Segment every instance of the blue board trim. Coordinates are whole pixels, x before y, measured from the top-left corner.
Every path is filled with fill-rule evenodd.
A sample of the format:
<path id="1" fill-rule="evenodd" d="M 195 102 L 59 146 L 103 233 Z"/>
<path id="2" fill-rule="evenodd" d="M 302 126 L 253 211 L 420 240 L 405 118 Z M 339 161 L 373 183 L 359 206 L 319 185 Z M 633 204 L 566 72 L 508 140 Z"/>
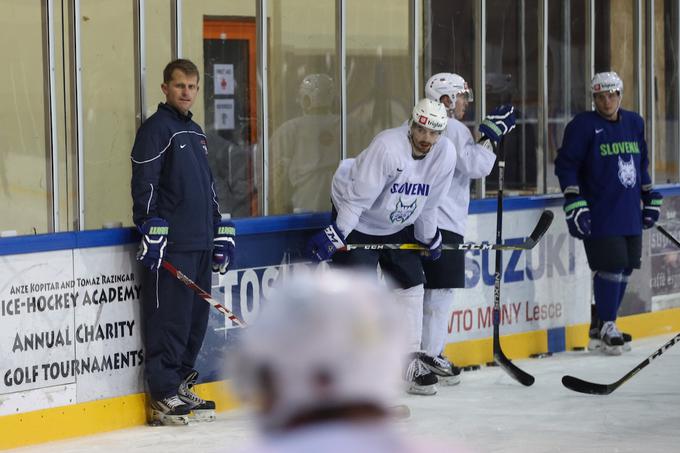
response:
<path id="1" fill-rule="evenodd" d="M 139 234 L 135 228 L 118 228 L 77 232 L 56 233 L 0 238 L 0 256 L 61 250 L 120 245 L 139 241 Z M 312 230 L 324 227 L 330 223 L 331 217 L 329 212 L 316 213 L 234 219 L 238 235 L 253 235 L 305 230 Z M 505 198 L 503 207 L 505 211 L 556 208 L 563 204 L 561 193 L 541 196 L 516 196 Z M 497 201 L 494 197 L 481 200 L 471 200 L 469 214 L 480 214 L 496 212 Z M 667 185 L 656 188 L 665 196 L 680 196 L 680 185 Z"/>
<path id="2" fill-rule="evenodd" d="M 566 351 L 566 329 L 563 327 L 556 327 L 558 328 L 547 329 L 547 340 L 548 352 L 554 353 Z"/>

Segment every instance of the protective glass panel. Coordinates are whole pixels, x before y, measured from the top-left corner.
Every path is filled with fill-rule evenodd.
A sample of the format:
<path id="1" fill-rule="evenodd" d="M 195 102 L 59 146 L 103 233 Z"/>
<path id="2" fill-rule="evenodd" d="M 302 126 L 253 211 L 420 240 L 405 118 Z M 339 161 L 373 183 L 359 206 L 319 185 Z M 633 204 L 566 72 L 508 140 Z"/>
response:
<path id="1" fill-rule="evenodd" d="M 85 229 L 97 229 L 110 224 L 132 225 L 131 210 L 130 183 L 131 173 L 130 154 L 136 130 L 135 54 L 134 31 L 134 11 L 132 2 L 112 2 L 104 0 L 80 0 L 80 39 L 82 66 L 82 123 L 84 188 Z"/>
<path id="2" fill-rule="evenodd" d="M 623 81 L 625 94 L 622 99 L 622 108 L 635 111 L 638 109 L 637 88 L 639 82 L 635 77 L 635 68 L 636 44 L 635 25 L 637 21 L 636 10 L 636 2 L 632 0 L 600 0 L 595 2 L 595 37 L 594 41 L 595 73 L 607 71 L 616 71 Z"/>
<path id="3" fill-rule="evenodd" d="M 537 0 L 524 0 L 517 2 L 509 2 L 505 0 L 488 0 L 486 13 L 487 27 L 486 66 L 486 111 L 488 112 L 500 105 L 510 103 L 514 105 L 517 122 L 515 130 L 504 139 L 505 158 L 506 162 L 504 188 L 508 194 L 529 194 L 536 193 L 538 156 L 537 152 L 539 100 L 539 69 L 538 65 L 539 45 L 539 5 Z M 497 188 L 497 168 L 487 179 L 487 189 Z"/>
<path id="4" fill-rule="evenodd" d="M 144 120 L 152 115 L 157 109 L 158 104 L 166 101 L 160 87 L 162 81 L 162 73 L 165 66 L 172 58 L 173 38 L 171 31 L 172 24 L 170 3 L 166 0 L 144 0 L 145 27 L 144 32 L 145 52 L 144 105 L 145 103 Z"/>
<path id="5" fill-rule="evenodd" d="M 435 0 L 429 1 L 423 0 L 423 44 L 424 48 L 423 77 L 423 85 L 421 93 L 424 97 L 424 85 L 432 75 L 443 72 L 452 72 L 463 77 L 473 91 L 473 101 L 468 103 L 462 122 L 469 127 L 474 137 L 476 126 L 476 117 L 481 89 L 475 76 L 480 57 L 477 51 L 476 31 L 478 27 L 477 2 L 473 0 L 463 0 L 452 2 L 445 0 Z M 480 198 L 484 192 L 483 178 L 471 183 L 471 198 Z"/>
<path id="6" fill-rule="evenodd" d="M 257 142 L 257 86 L 256 63 L 257 54 L 256 15 L 256 2 L 252 0 L 193 0 L 182 4 L 182 42 L 180 55 L 193 61 L 201 72 L 200 92 L 192 109 L 194 120 L 203 127 L 207 137 L 209 152 L 208 157 L 214 178 L 221 212 L 230 214 L 234 217 L 248 217 L 262 214 L 260 202 L 262 151 Z"/>
<path id="7" fill-rule="evenodd" d="M 347 156 L 356 156 L 366 147 L 377 133 L 385 129 L 398 126 L 408 119 L 415 102 L 413 98 L 413 65 L 411 47 L 409 6 L 411 2 L 407 0 L 377 0 L 368 2 L 360 0 L 347 0 L 346 5 L 347 27 L 347 98 L 348 113 Z"/>
<path id="8" fill-rule="evenodd" d="M 654 83 L 656 108 L 654 114 L 655 131 L 653 169 L 655 176 L 655 184 L 676 183 L 680 180 L 678 161 L 678 151 L 679 147 L 678 128 L 679 101 L 678 96 L 678 13 L 678 2 L 665 0 L 655 2 L 654 21 L 655 36 L 653 61 L 655 78 Z"/>
<path id="9" fill-rule="evenodd" d="M 586 22 L 587 0 L 557 0 L 549 3 L 548 14 L 548 102 L 548 148 L 546 175 L 548 193 L 560 191 L 559 183 L 554 173 L 554 161 L 561 143 L 566 125 L 572 120 L 573 116 L 591 107 L 586 94 L 589 89 L 589 77 L 586 50 Z"/>
<path id="10" fill-rule="evenodd" d="M 330 189 L 332 177 L 341 158 L 341 125 L 339 97 L 338 65 L 335 0 L 288 0 L 284 2 L 269 2 L 270 9 L 269 84 L 268 88 L 269 106 L 269 187 L 268 200 L 269 214 L 279 214 L 324 211 L 331 210 Z"/>
<path id="11" fill-rule="evenodd" d="M 5 102 L 0 114 L 0 202 L 3 211 L 0 217 L 0 232 L 24 234 L 47 233 L 50 227 L 51 184 L 50 153 L 46 145 L 46 129 L 45 114 L 46 98 L 44 82 L 45 70 L 43 62 L 43 32 L 41 2 L 36 0 L 17 2 L 3 2 L 3 16 L 12 20 L 3 20 L 0 44 L 0 56 L 5 63 L 4 69 L 0 74 L 0 93 Z M 21 39 L 21 52 L 17 48 L 17 39 Z"/>
<path id="12" fill-rule="evenodd" d="M 423 86 L 430 76 L 442 72 L 453 72 L 464 78 L 476 95 L 478 89 L 475 78 L 475 64 L 478 57 L 476 52 L 477 44 L 475 31 L 477 27 L 476 0 L 461 0 L 453 2 L 445 0 L 434 0 L 424 2 L 424 27 L 423 32 L 424 40 Z M 475 127 L 476 103 L 477 99 L 473 99 L 466 109 L 463 122 L 470 127 Z"/>

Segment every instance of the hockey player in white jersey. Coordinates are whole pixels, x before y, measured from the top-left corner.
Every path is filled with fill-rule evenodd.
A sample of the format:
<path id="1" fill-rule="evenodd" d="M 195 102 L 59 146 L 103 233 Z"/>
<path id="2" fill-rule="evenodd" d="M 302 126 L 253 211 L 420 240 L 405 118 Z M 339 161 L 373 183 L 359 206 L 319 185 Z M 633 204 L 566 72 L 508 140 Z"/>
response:
<path id="1" fill-rule="evenodd" d="M 270 140 L 270 148 L 276 152 L 270 153 L 270 178 L 271 188 L 269 199 L 270 214 L 284 214 L 296 212 L 315 212 L 328 211 L 330 207 L 329 192 L 332 178 L 338 162 L 338 150 L 340 146 L 340 117 L 333 108 L 336 91 L 335 85 L 331 77 L 325 74 L 308 74 L 302 81 L 299 88 L 298 99 L 304 115 L 286 121 L 276 129 Z"/>
<path id="2" fill-rule="evenodd" d="M 257 321 L 245 332 L 239 347 L 232 355 L 234 389 L 241 399 L 254 405 L 257 424 L 263 436 L 244 451 L 251 453 L 349 452 L 396 453 L 428 453 L 434 451 L 455 451 L 451 444 L 444 446 L 406 436 L 392 425 L 391 416 L 401 386 L 399 376 L 405 349 L 402 325 L 403 317 L 394 304 L 394 295 L 372 277 L 335 269 L 318 274 L 298 274 L 274 288 Z"/>
<path id="3" fill-rule="evenodd" d="M 367 148 L 355 159 L 342 162 L 332 181 L 333 223 L 310 239 L 307 249 L 308 256 L 320 261 L 333 258 L 333 265 L 368 268 L 373 273 L 379 263 L 383 272 L 393 280 L 399 288 L 395 290 L 405 318 L 409 320 L 408 332 L 410 359 L 405 374 L 409 393 L 436 394 L 436 376 L 421 363 L 421 342 L 424 278 L 420 254 L 413 251 L 387 250 L 353 250 L 349 252 L 334 253 L 349 243 L 407 243 L 416 240 L 429 249 L 428 258 L 437 259 L 441 254 L 441 235 L 437 228 L 438 205 L 451 186 L 451 176 L 456 163 L 456 151 L 451 141 L 441 135 L 446 126 L 447 119 L 445 107 L 441 103 L 423 98 L 414 107 L 409 125 L 386 130 L 378 134 Z"/>
<path id="4" fill-rule="evenodd" d="M 442 102 L 447 108 L 448 123 L 444 134 L 454 143 L 457 153 L 457 161 L 450 188 L 440 204 L 438 222 L 444 243 L 462 243 L 467 223 L 471 179 L 486 177 L 491 171 L 496 160 L 489 140 L 499 141 L 501 135 L 510 131 L 514 126 L 514 115 L 512 107 L 501 107 L 495 110 L 479 129 L 483 137 L 479 144 L 475 142 L 469 129 L 462 123 L 468 104 L 473 101 L 473 93 L 461 76 L 451 73 L 440 73 L 430 77 L 425 86 L 426 98 Z M 445 250 L 438 261 L 424 261 L 423 265 L 426 276 L 422 336 L 423 362 L 437 376 L 440 384 L 453 385 L 460 383 L 460 369 L 443 356 L 443 351 L 446 341 L 449 317 L 454 299 L 454 288 L 465 288 L 465 259 L 463 251 Z"/>

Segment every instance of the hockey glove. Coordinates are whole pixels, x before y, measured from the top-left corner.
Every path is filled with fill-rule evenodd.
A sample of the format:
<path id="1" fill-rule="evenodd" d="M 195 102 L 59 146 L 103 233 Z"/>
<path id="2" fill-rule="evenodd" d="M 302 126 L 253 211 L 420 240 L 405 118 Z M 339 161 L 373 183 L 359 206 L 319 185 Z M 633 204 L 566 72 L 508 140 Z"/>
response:
<path id="1" fill-rule="evenodd" d="M 441 234 L 438 229 L 435 236 L 430 243 L 426 245 L 421 244 L 429 249 L 420 253 L 424 260 L 430 261 L 434 261 L 438 260 L 441 256 L 442 252 L 442 238 Z"/>
<path id="2" fill-rule="evenodd" d="M 223 275 L 226 273 L 229 266 L 233 261 L 235 250 L 235 236 L 236 232 L 235 225 L 229 221 L 220 221 L 215 227 L 212 261 L 212 268 L 213 272 L 218 272 Z"/>
<path id="3" fill-rule="evenodd" d="M 501 137 L 509 133 L 515 126 L 515 122 L 514 107 L 510 105 L 503 105 L 491 111 L 479 126 L 479 132 L 484 136 L 497 143 L 499 142 Z"/>
<path id="4" fill-rule="evenodd" d="M 160 267 L 164 256 L 167 243 L 167 238 L 169 229 L 168 222 L 162 218 L 154 217 L 146 221 L 139 229 L 143 236 L 137 255 L 137 260 L 152 271 L 156 270 Z"/>
<path id="5" fill-rule="evenodd" d="M 643 228 L 646 229 L 652 228 L 658 220 L 660 215 L 660 211 L 663 201 L 662 195 L 658 192 L 654 191 L 642 192 L 641 198 L 643 203 L 642 216 Z"/>
<path id="6" fill-rule="evenodd" d="M 591 217 L 588 205 L 586 201 L 582 197 L 574 195 L 567 195 L 565 198 L 564 209 L 569 232 L 573 236 L 579 239 L 584 239 L 589 237 L 591 233 Z"/>
<path id="7" fill-rule="evenodd" d="M 345 247 L 346 243 L 341 233 L 340 234 L 337 227 L 334 223 L 312 236 L 308 242 L 306 248 L 306 254 L 312 259 L 316 261 L 324 261 L 330 259 L 337 250 Z"/>

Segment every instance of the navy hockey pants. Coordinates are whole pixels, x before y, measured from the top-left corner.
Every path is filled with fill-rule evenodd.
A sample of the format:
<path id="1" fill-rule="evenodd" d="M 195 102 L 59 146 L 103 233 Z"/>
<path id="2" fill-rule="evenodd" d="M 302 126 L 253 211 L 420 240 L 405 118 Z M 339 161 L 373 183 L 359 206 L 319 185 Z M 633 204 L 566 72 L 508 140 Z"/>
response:
<path id="1" fill-rule="evenodd" d="M 192 371 L 206 332 L 210 305 L 163 268 L 155 272 L 145 270 L 142 288 L 142 314 L 144 330 L 145 364 L 145 374 L 149 392 L 152 398 L 156 400 L 168 397 L 176 394 L 181 381 Z M 167 252 L 165 259 L 209 293 L 211 288 L 211 252 L 206 250 L 193 252 Z"/>

